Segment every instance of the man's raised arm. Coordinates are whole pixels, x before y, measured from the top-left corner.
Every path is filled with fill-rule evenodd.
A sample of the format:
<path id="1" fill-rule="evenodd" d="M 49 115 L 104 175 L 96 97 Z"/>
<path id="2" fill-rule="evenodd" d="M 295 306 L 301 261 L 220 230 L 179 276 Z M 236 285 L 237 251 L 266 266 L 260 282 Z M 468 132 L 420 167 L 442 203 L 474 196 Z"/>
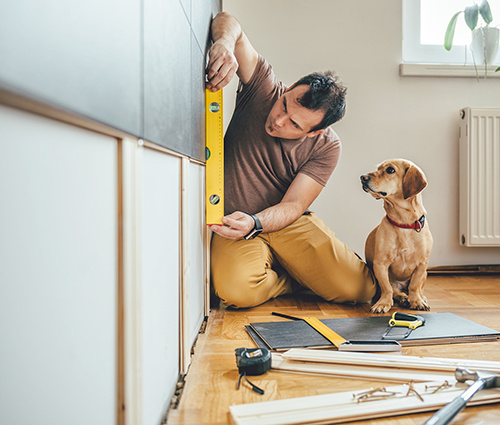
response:
<path id="1" fill-rule="evenodd" d="M 238 21 L 231 15 L 225 12 L 221 12 L 213 19 L 211 27 L 213 44 L 209 53 L 209 63 L 207 69 L 207 74 L 208 78 L 207 87 L 213 91 L 217 91 L 227 85 L 232 79 L 236 72 L 242 82 L 246 84 L 252 76 L 258 60 L 258 54 L 249 41 L 242 29 Z"/>

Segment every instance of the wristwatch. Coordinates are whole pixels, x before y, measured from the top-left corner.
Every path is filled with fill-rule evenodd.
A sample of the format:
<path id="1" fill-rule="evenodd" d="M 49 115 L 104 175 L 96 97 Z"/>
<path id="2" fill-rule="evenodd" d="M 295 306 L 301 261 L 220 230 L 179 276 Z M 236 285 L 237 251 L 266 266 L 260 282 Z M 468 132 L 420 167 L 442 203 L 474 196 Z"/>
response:
<path id="1" fill-rule="evenodd" d="M 248 234 L 244 236 L 244 239 L 248 240 L 253 239 L 258 236 L 262 232 L 263 228 L 261 223 L 257 216 L 253 214 L 247 213 L 254 221 L 254 225 L 252 229 Z"/>

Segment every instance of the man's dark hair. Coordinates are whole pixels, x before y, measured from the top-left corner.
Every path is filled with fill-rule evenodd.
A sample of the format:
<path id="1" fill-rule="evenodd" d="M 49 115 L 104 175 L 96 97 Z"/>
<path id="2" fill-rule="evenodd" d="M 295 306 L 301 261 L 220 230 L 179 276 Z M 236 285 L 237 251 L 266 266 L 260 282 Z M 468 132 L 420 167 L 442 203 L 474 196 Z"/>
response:
<path id="1" fill-rule="evenodd" d="M 302 78 L 295 83 L 294 86 L 307 85 L 310 89 L 302 95 L 298 100 L 301 105 L 313 111 L 320 110 L 324 110 L 325 114 L 323 120 L 310 131 L 321 130 L 340 120 L 345 115 L 346 101 L 346 89 L 339 77 L 335 75 L 330 71 L 312 73 Z"/>

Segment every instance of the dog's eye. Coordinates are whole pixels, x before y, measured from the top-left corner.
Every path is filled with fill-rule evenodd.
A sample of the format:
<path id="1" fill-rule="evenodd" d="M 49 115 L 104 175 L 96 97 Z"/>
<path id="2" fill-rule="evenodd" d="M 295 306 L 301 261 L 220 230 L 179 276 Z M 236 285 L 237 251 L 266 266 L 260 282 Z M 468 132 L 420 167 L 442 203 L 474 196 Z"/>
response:
<path id="1" fill-rule="evenodd" d="M 395 173 L 395 169 L 393 167 L 389 167 L 386 169 L 386 173 L 391 174 Z"/>

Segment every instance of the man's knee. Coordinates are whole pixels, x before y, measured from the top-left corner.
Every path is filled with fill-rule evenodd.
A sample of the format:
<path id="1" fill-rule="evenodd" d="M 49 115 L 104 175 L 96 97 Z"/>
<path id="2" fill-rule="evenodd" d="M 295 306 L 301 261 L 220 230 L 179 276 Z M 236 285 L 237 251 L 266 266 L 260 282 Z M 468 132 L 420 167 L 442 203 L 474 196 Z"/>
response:
<path id="1" fill-rule="evenodd" d="M 224 264 L 216 263 L 212 263 L 211 275 L 214 289 L 217 296 L 228 306 L 239 308 L 245 308 L 257 305 L 255 298 L 251 293 L 252 281 L 252 276 L 248 274 L 248 269 L 235 261 L 231 261 Z"/>
<path id="2" fill-rule="evenodd" d="M 261 304 L 267 301 L 267 299 L 257 292 L 259 291 L 252 288 L 249 282 L 241 283 L 235 283 L 235 279 L 232 279 L 232 281 L 225 284 L 214 280 L 214 289 L 216 294 L 225 305 L 235 308 L 250 308 Z"/>
<path id="3" fill-rule="evenodd" d="M 336 289 L 331 294 L 328 301 L 339 302 L 337 303 L 346 302 L 364 303 L 369 301 L 374 297 L 376 290 L 376 285 L 370 273 L 366 272 L 350 279 L 346 279 L 341 283 L 339 282 L 334 285 Z"/>

